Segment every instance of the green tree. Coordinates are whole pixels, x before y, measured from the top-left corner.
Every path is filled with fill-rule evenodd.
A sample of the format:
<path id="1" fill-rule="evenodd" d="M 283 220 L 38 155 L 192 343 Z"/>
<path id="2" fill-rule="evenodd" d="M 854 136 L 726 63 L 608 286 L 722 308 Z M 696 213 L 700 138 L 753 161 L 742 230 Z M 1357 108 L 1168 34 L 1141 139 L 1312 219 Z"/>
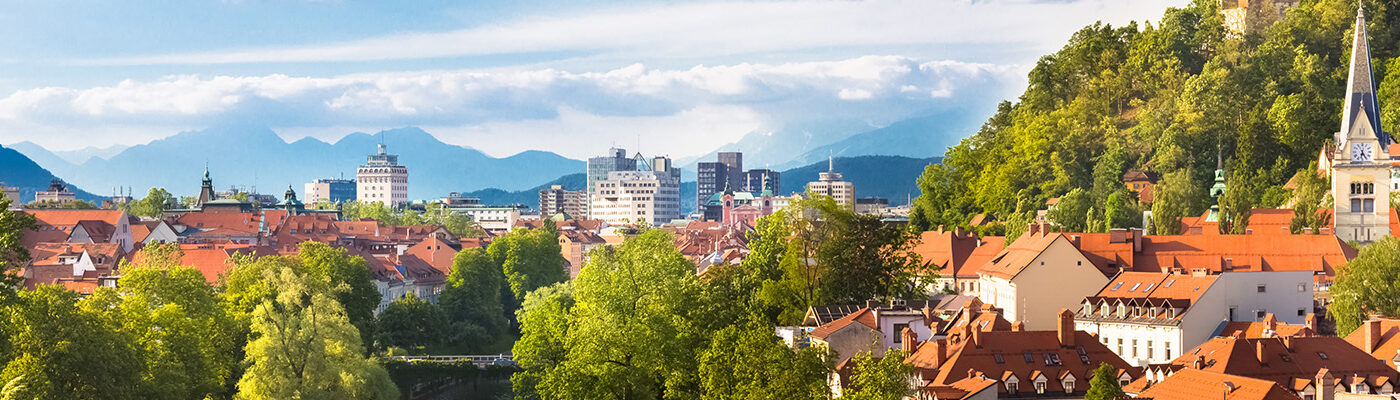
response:
<path id="1" fill-rule="evenodd" d="M 1249 179 L 1242 174 L 1236 173 L 1232 183 L 1218 201 L 1220 214 L 1218 227 L 1221 234 L 1232 234 L 1239 235 L 1246 234 L 1253 208 L 1254 189 Z"/>
<path id="2" fill-rule="evenodd" d="M 501 268 L 515 301 L 511 308 L 524 298 L 526 294 L 538 288 L 564 281 L 568 278 L 557 234 L 541 229 L 534 230 L 520 228 L 493 240 L 487 250 L 490 255 Z"/>
<path id="3" fill-rule="evenodd" d="M 689 320 L 698 295 L 698 282 L 693 265 L 675 250 L 672 235 L 660 230 L 650 230 L 628 240 L 610 252 L 596 252 L 574 282 L 574 305 L 566 310 L 547 301 L 542 308 L 527 309 L 522 316 L 524 335 L 514 349 L 526 371 L 518 379 L 517 393 L 552 399 L 640 398 L 688 398 L 698 396 L 700 390 L 695 355 L 704 347 L 706 335 L 692 328 Z M 535 322 L 561 321 L 565 327 L 541 328 Z M 552 355 L 561 360 L 552 367 L 542 367 L 540 362 Z M 552 341 L 561 329 L 566 331 L 561 343 Z M 566 315 L 542 315 L 543 311 L 564 311 Z M 541 349 L 539 345 L 558 345 L 553 349 Z"/>
<path id="4" fill-rule="evenodd" d="M 1181 229 L 1181 219 L 1186 216 L 1195 215 L 1200 211 L 1195 208 L 1196 201 L 1203 192 L 1199 185 L 1193 180 L 1187 171 L 1176 171 L 1166 175 L 1161 183 L 1154 188 L 1154 202 L 1152 208 L 1152 219 L 1154 231 L 1157 235 L 1172 235 L 1179 234 Z"/>
<path id="5" fill-rule="evenodd" d="M 843 390 L 843 398 L 854 400 L 899 400 L 911 394 L 914 388 L 910 382 L 913 371 L 912 366 L 904 363 L 905 354 L 900 349 L 892 349 L 887 351 L 883 357 L 876 358 L 867 353 L 860 354 L 854 357 L 855 370 L 851 378 L 851 387 L 849 391 Z"/>
<path id="6" fill-rule="evenodd" d="M 1140 213 L 1139 213 L 1134 200 L 1129 199 L 1132 197 L 1126 190 L 1118 190 L 1108 196 L 1105 204 L 1104 221 L 1106 225 L 1103 230 L 1118 228 L 1125 228 L 1140 227 L 1141 223 Z"/>
<path id="7" fill-rule="evenodd" d="M 1085 400 L 1116 400 L 1126 396 L 1122 389 L 1115 374 L 1115 368 L 1107 363 L 1102 363 L 1093 371 L 1093 375 L 1089 383 L 1089 387 L 1085 395 Z"/>
<path id="8" fill-rule="evenodd" d="M 1323 202 L 1330 189 L 1328 179 L 1318 173 L 1317 161 L 1314 161 L 1306 168 L 1297 172 L 1293 178 L 1297 186 L 1294 190 L 1291 202 L 1294 214 L 1290 222 L 1290 231 L 1294 234 L 1302 234 L 1306 229 L 1315 234 L 1320 234 L 1323 227 L 1330 225 L 1330 213 L 1318 212 L 1323 206 Z"/>
<path id="9" fill-rule="evenodd" d="M 279 271 L 266 270 L 264 280 L 270 282 L 276 293 L 275 299 L 260 303 L 253 313 L 251 326 L 256 338 L 250 341 L 246 348 L 248 370 L 239 381 L 237 399 L 286 398 L 317 399 L 347 398 L 362 399 L 397 399 L 399 393 L 385 370 L 371 359 L 364 358 L 359 334 L 347 318 L 339 302 L 327 293 L 316 289 L 317 283 L 306 281 L 290 268 Z"/>
<path id="10" fill-rule="evenodd" d="M 0 342 L 0 361 L 5 361 L 0 376 L 0 392 L 16 399 L 124 399 L 146 397 L 138 388 L 142 385 L 142 357 L 131 336 L 109 323 L 108 319 L 78 306 L 79 294 L 56 286 L 42 286 L 34 290 L 20 293 L 16 303 L 0 308 L 0 331 L 5 339 Z"/>
<path id="11" fill-rule="evenodd" d="M 163 188 L 151 188 L 146 197 L 127 204 L 126 209 L 128 213 L 137 216 L 157 218 L 161 217 L 166 210 L 177 206 L 177 201 L 174 196 Z"/>
<path id="12" fill-rule="evenodd" d="M 572 282 L 564 282 L 536 290 L 527 295 L 517 316 L 521 326 L 522 337 L 513 345 L 512 352 L 514 359 L 522 370 L 511 377 L 512 386 L 516 399 L 529 400 L 542 399 L 537 389 L 545 379 L 550 379 L 546 392 L 558 391 L 554 386 L 568 383 L 560 381 L 569 372 L 556 370 L 568 358 L 569 328 L 574 319 L 573 314 L 574 301 Z"/>
<path id="13" fill-rule="evenodd" d="M 795 352 L 774 335 L 772 326 L 758 323 L 730 325 L 716 333 L 707 349 L 699 355 L 699 372 L 705 399 L 726 400 L 768 399 L 773 400 L 802 399 L 816 399 L 829 397 L 830 388 L 826 384 L 826 377 L 832 371 L 828 361 L 835 355 L 823 354 L 822 347 L 809 347 Z"/>
<path id="14" fill-rule="evenodd" d="M 434 349 L 443 342 L 447 333 L 447 320 L 445 314 L 438 306 L 422 300 L 410 293 L 404 298 L 391 303 L 377 316 L 376 325 L 377 345 L 384 348 L 395 347 L 423 350 Z"/>
<path id="15" fill-rule="evenodd" d="M 442 226 L 454 235 L 458 237 L 477 237 L 483 235 L 484 231 L 470 218 L 464 215 L 453 212 L 441 203 L 434 203 L 427 206 L 422 216 L 426 223 Z"/>
<path id="16" fill-rule="evenodd" d="M 506 286 L 504 276 L 499 265 L 481 248 L 460 250 L 455 256 L 447 284 L 441 295 L 439 303 L 451 326 L 452 335 L 448 340 L 465 351 L 480 351 L 506 333 L 507 324 L 502 303 L 502 291 Z"/>
<path id="17" fill-rule="evenodd" d="M 37 223 L 35 217 L 28 213 L 10 210 L 11 201 L 0 195 L 0 306 L 11 302 L 23 278 L 16 272 L 28 263 L 30 255 L 23 243 L 23 237 L 26 230 L 37 229 Z"/>
<path id="18" fill-rule="evenodd" d="M 1046 213 L 1046 218 L 1060 227 L 1064 232 L 1085 232 L 1090 230 L 1086 225 L 1087 217 L 1093 207 L 1093 201 L 1088 192 L 1076 188 L 1061 196 L 1057 204 Z"/>
<path id="19" fill-rule="evenodd" d="M 1361 325 L 1372 313 L 1387 317 L 1400 317 L 1400 287 L 1393 283 L 1400 280 L 1400 263 L 1395 262 L 1400 259 L 1400 238 L 1389 236 L 1361 248 L 1357 257 L 1338 268 L 1336 272 L 1337 278 L 1330 290 L 1334 300 L 1328 312 L 1336 320 L 1338 336 L 1345 336 Z"/>
<path id="20" fill-rule="evenodd" d="M 333 291 L 335 297 L 343 308 L 350 321 L 359 331 L 367 344 L 373 339 L 374 324 L 373 315 L 383 298 L 374 283 L 366 260 L 360 257 L 348 255 L 345 249 L 317 242 L 304 242 L 298 246 L 297 257 L 308 274 L 324 280 Z"/>
<path id="21" fill-rule="evenodd" d="M 143 353 L 142 385 L 145 398 L 168 399 L 226 397 L 239 357 L 233 319 L 222 308 L 213 289 L 197 269 L 175 265 L 180 258 L 178 246 L 174 244 L 153 244 L 142 250 L 144 256 L 141 263 L 125 265 L 117 288 L 101 288 L 80 303 L 83 309 L 94 314 L 108 315 L 116 329 L 132 336 L 138 349 Z"/>

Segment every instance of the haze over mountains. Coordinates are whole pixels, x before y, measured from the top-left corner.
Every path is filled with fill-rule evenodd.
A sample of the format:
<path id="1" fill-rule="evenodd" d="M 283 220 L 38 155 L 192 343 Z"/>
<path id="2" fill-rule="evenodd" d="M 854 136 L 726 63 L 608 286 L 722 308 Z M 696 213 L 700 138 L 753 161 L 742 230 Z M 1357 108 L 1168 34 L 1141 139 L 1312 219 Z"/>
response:
<path id="1" fill-rule="evenodd" d="M 129 186 L 138 198 L 151 187 L 163 187 L 177 195 L 194 195 L 207 163 L 217 190 L 233 187 L 277 194 L 289 184 L 300 192 L 304 183 L 319 178 L 353 178 L 357 168 L 382 140 L 410 171 L 410 199 L 438 198 L 450 192 L 465 192 L 510 203 L 533 204 L 528 193 L 551 183 L 573 182 L 563 177 L 584 172 L 587 163 L 550 152 L 526 151 L 500 159 L 471 148 L 446 143 L 417 127 L 394 129 L 374 134 L 352 133 L 331 144 L 311 137 L 289 142 L 264 126 L 228 124 L 185 132 L 137 146 L 53 152 L 28 141 L 9 146 L 68 182 L 103 195 Z M 746 167 L 804 171 L 801 176 L 784 177 L 786 193 L 801 190 L 801 184 L 815 178 L 816 163 L 824 170 L 826 157 L 903 156 L 898 158 L 871 159 L 849 165 L 838 165 L 838 169 L 864 189 L 859 195 L 890 197 L 893 203 L 902 203 L 909 191 L 886 188 L 912 188 L 912 180 L 928 160 L 976 129 L 981 113 L 958 109 L 944 109 L 877 128 L 857 121 L 835 121 L 795 126 L 768 134 L 754 133 L 737 142 L 719 147 L 744 152 Z M 677 163 L 684 169 L 683 181 L 694 182 L 696 161 L 713 159 L 713 152 L 699 158 L 680 158 Z M 911 175 L 893 186 L 886 182 L 872 185 L 861 180 Z M 917 165 L 907 168 L 905 160 L 916 160 Z M 602 154 L 608 144 L 600 144 L 596 154 Z M 637 149 L 625 146 L 632 154 Z"/>

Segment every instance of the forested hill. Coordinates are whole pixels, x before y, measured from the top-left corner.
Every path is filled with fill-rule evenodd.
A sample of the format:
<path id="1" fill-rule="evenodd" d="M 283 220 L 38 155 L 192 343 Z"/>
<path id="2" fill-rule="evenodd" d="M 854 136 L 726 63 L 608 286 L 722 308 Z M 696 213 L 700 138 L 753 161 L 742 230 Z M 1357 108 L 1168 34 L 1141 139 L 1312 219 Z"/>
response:
<path id="1" fill-rule="evenodd" d="M 0 145 L 0 184 L 7 186 L 18 187 L 20 191 L 20 203 L 27 203 L 33 200 L 35 192 L 47 190 L 54 175 L 17 151 Z M 76 197 L 81 200 L 97 202 L 107 199 L 69 185 L 69 189 L 76 193 Z"/>
<path id="2" fill-rule="evenodd" d="M 1146 209 L 1126 194 L 1120 178 L 1125 171 L 1140 170 L 1161 177 L 1152 209 L 1158 220 L 1202 213 L 1212 201 L 1207 194 L 1219 156 L 1224 161 L 1233 209 L 1280 206 L 1290 195 L 1281 187 L 1297 172 L 1305 168 L 1338 130 L 1357 9 L 1356 0 L 1304 0 L 1276 23 L 1239 38 L 1226 32 L 1215 0 L 1198 0 L 1184 9 L 1169 9 L 1158 23 L 1117 27 L 1099 24 L 1082 28 L 1060 51 L 1043 57 L 1029 74 L 1029 86 L 1016 103 L 1004 103 L 979 131 L 948 150 L 941 165 L 928 168 L 920 182 L 921 195 L 910 218 L 917 227 L 965 224 L 972 215 L 986 212 L 1014 230 L 1021 227 L 1048 198 L 1068 195 L 1081 200 L 1075 224 L 1090 230 L 1135 224 L 1133 214 Z M 1363 0 L 1384 125 L 1392 131 L 1400 122 L 1400 4 L 1376 0 Z"/>

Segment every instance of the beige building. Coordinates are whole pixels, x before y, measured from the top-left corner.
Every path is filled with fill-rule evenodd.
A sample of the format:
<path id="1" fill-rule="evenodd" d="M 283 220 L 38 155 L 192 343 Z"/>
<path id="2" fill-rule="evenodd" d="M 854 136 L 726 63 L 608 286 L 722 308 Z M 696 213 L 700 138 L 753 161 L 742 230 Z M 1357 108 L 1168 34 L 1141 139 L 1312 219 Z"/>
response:
<path id="1" fill-rule="evenodd" d="M 53 179 L 48 189 L 49 190 L 36 192 L 35 197 L 35 202 L 70 202 L 76 200 L 76 193 L 69 190 L 66 183 L 59 179 Z"/>
<path id="2" fill-rule="evenodd" d="M 628 225 L 640 220 L 658 226 L 681 217 L 679 197 L 679 180 L 669 173 L 654 171 L 614 171 L 609 173 L 608 179 L 598 181 L 592 198 L 590 218 L 603 221 L 611 225 Z"/>
<path id="3" fill-rule="evenodd" d="M 10 209 L 17 209 L 22 208 L 23 202 L 19 197 L 19 188 L 17 187 L 6 186 L 0 183 L 0 195 L 3 195 L 5 199 L 10 200 Z"/>
<path id="4" fill-rule="evenodd" d="M 387 154 L 385 145 L 379 144 L 378 153 L 367 157 L 367 164 L 360 166 L 357 171 L 356 190 L 356 199 L 361 202 L 378 202 L 393 206 L 408 202 L 408 172 L 406 167 L 397 163 L 397 155 Z"/>
<path id="5" fill-rule="evenodd" d="M 1389 151 L 1393 139 L 1382 129 L 1366 34 L 1364 16 L 1359 10 L 1354 31 L 1353 48 L 1341 127 L 1334 137 L 1336 147 L 1324 150 L 1320 165 L 1327 166 L 1332 179 L 1332 197 L 1335 201 L 1334 220 L 1334 233 L 1344 241 L 1370 242 L 1391 234 L 1389 227 L 1389 200 L 1392 189 L 1390 163 L 1393 158 Z"/>
<path id="6" fill-rule="evenodd" d="M 542 189 L 539 193 L 539 209 L 542 219 L 558 214 L 565 214 L 572 218 L 581 218 L 586 217 L 588 202 L 588 191 L 584 190 L 573 191 L 564 189 L 561 185 L 552 185 L 547 189 Z"/>
<path id="7" fill-rule="evenodd" d="M 829 170 L 819 174 L 819 180 L 807 184 L 807 194 L 812 195 L 818 194 L 831 197 L 840 205 L 846 207 L 854 207 L 855 203 L 855 188 L 854 183 L 843 181 L 843 175 L 834 171 L 834 159 L 829 158 Z"/>
<path id="8" fill-rule="evenodd" d="M 1102 272 L 1063 234 L 1049 232 L 1037 225 L 1032 225 L 1031 230 L 1000 252 L 990 262 L 979 269 L 978 296 L 982 301 L 1003 309 L 1007 320 L 1023 322 L 1028 330 L 1049 330 L 1056 328 L 1056 313 L 1062 309 L 1077 309 L 1084 298 L 1096 294 L 1109 282 L 1109 278 Z"/>

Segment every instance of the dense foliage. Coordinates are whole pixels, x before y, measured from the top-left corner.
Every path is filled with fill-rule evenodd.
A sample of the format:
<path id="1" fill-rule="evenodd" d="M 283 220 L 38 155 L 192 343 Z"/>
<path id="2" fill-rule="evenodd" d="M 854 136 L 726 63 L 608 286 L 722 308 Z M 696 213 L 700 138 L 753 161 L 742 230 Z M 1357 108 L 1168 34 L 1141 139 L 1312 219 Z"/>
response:
<path id="1" fill-rule="evenodd" d="M 1338 268 L 1336 281 L 1329 290 L 1333 296 L 1334 301 L 1329 308 L 1329 313 L 1336 321 L 1338 334 L 1345 336 L 1360 326 L 1373 314 L 1393 318 L 1400 317 L 1400 286 L 1395 285 L 1400 279 L 1400 238 L 1388 236 L 1380 240 L 1362 247 L 1357 257 Z"/>
<path id="2" fill-rule="evenodd" d="M 975 214 L 987 214 L 1014 237 L 1049 198 L 1075 195 L 1073 209 L 1061 211 L 1051 219 L 1068 229 L 1094 231 L 1133 224 L 1128 212 L 1147 209 L 1128 196 L 1120 176 L 1129 171 L 1142 171 L 1160 178 L 1152 206 L 1156 233 L 1175 233 L 1180 217 L 1199 215 L 1213 203 L 1206 191 L 1219 164 L 1227 173 L 1230 190 L 1220 201 L 1227 220 L 1222 229 L 1236 233 L 1242 231 L 1249 207 L 1279 207 L 1290 198 L 1282 186 L 1313 159 L 1338 129 L 1357 2 L 1349 0 L 1304 0 L 1277 23 L 1242 36 L 1227 34 L 1215 0 L 1197 0 L 1185 8 L 1169 9 L 1158 24 L 1113 26 L 1098 23 L 1077 32 L 1062 50 L 1042 58 L 1029 74 L 1030 85 L 1016 103 L 1003 103 L 980 131 L 947 150 L 942 163 L 928 166 L 918 182 L 922 192 L 909 218 L 916 229 L 966 225 Z M 1400 126 L 1400 8 L 1393 2 L 1364 0 L 1375 75 L 1379 82 L 1384 126 Z"/>
<path id="3" fill-rule="evenodd" d="M 437 203 L 427 205 L 423 212 L 412 210 L 397 210 L 380 202 L 370 202 L 351 201 L 340 204 L 323 203 L 312 204 L 311 208 L 322 209 L 340 209 L 343 219 L 352 220 L 364 218 L 374 219 L 388 225 L 396 226 L 432 224 L 442 226 L 457 237 L 478 237 L 483 234 L 483 230 L 467 216 L 453 212 L 441 204 Z"/>

